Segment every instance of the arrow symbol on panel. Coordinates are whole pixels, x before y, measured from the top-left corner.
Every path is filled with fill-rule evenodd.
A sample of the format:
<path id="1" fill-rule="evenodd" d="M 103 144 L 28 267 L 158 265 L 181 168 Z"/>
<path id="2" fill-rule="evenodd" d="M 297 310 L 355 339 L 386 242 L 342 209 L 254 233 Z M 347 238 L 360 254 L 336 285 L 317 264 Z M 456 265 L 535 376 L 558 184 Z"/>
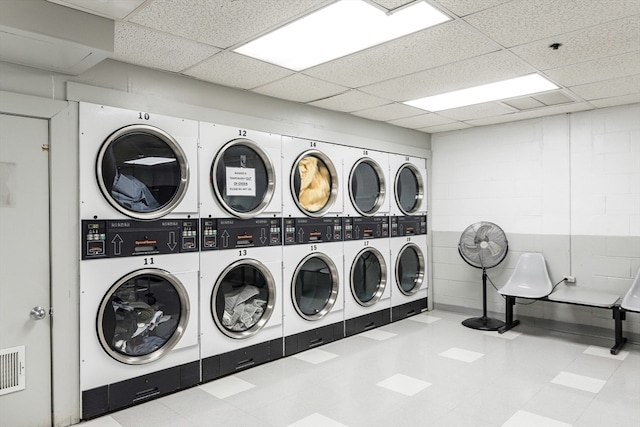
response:
<path id="1" fill-rule="evenodd" d="M 121 253 L 121 248 L 123 241 L 123 239 L 118 235 L 120 234 L 116 234 L 114 238 L 112 239 L 111 243 L 113 244 L 114 254 L 115 255 L 120 255 Z"/>
<path id="2" fill-rule="evenodd" d="M 356 226 L 355 231 L 356 239 L 359 239 L 360 234 L 360 230 L 359 226 Z"/>
<path id="3" fill-rule="evenodd" d="M 223 241 L 223 247 L 228 247 L 229 235 L 230 234 L 226 231 L 228 230 L 224 230 L 224 231 L 221 236 Z"/>
<path id="4" fill-rule="evenodd" d="M 266 230 L 265 228 L 261 228 L 261 233 L 260 240 L 263 245 L 267 239 L 266 234 Z"/>
<path id="5" fill-rule="evenodd" d="M 167 244 L 172 253 L 177 245 L 177 244 L 175 232 L 169 232 L 169 241 Z"/>
<path id="6" fill-rule="evenodd" d="M 327 240 L 331 240 L 332 236 L 332 228 L 331 226 L 327 226 L 327 235 L 326 233 Z"/>
<path id="7" fill-rule="evenodd" d="M 299 242 L 301 242 L 301 244 L 304 240 L 304 232 L 303 228 L 300 228 L 298 233 L 299 237 Z"/>

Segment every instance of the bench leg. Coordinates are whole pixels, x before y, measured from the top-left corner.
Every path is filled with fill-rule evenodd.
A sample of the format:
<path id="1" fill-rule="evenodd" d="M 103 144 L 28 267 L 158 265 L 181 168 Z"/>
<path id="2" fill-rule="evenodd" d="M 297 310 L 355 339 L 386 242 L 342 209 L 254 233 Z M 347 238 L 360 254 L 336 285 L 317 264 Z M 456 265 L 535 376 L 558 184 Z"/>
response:
<path id="1" fill-rule="evenodd" d="M 498 329 L 498 333 L 502 334 L 506 332 L 519 324 L 519 320 L 513 320 L 513 308 L 516 302 L 516 298 L 512 296 L 506 296 L 505 317 L 505 325 Z"/>
<path id="2" fill-rule="evenodd" d="M 625 313 L 620 306 L 614 306 L 613 311 L 613 316 L 615 327 L 615 342 L 614 346 L 610 349 L 610 353 L 614 355 L 618 354 L 619 352 L 624 346 L 627 340 L 623 335 L 623 331 L 622 322 L 626 318 Z"/>

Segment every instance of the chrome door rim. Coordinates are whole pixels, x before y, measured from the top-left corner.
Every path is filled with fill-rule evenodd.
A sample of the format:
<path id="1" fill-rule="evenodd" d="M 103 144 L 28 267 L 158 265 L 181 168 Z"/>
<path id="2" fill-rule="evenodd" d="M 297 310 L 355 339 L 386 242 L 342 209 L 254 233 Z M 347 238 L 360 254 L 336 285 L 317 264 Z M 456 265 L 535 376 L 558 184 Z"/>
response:
<path id="1" fill-rule="evenodd" d="M 96 164 L 96 178 L 100 189 L 103 195 L 110 204 L 117 210 L 125 215 L 136 219 L 145 220 L 151 220 L 161 218 L 169 213 L 181 202 L 185 195 L 188 185 L 190 172 L 188 162 L 185 153 L 176 140 L 168 133 L 154 126 L 139 124 L 128 125 L 112 133 L 103 143 L 98 153 Z M 150 134 L 158 138 L 167 144 L 176 157 L 180 167 L 180 180 L 176 192 L 170 201 L 158 209 L 147 212 L 137 212 L 124 207 L 114 199 L 107 188 L 103 178 L 103 169 L 102 165 L 105 154 L 107 150 L 113 142 L 122 137 L 135 132 Z"/>
<path id="2" fill-rule="evenodd" d="M 131 365 L 139 365 L 149 363 L 155 361 L 164 356 L 174 348 L 181 338 L 188 324 L 190 315 L 190 306 L 188 294 L 183 284 L 173 275 L 165 270 L 157 269 L 140 269 L 132 272 L 124 276 L 114 283 L 105 295 L 99 307 L 97 318 L 97 330 L 100 343 L 109 356 L 120 362 Z M 165 280 L 171 284 L 177 292 L 180 302 L 180 311 L 181 315 L 177 326 L 171 337 L 158 349 L 146 355 L 132 356 L 123 354 L 112 349 L 106 339 L 102 326 L 102 321 L 106 308 L 110 301 L 112 295 L 125 283 L 130 280 L 143 275 L 149 275 L 158 277 Z"/>
<path id="3" fill-rule="evenodd" d="M 326 154 L 318 150 L 307 150 L 298 156 L 294 162 L 290 174 L 290 189 L 294 201 L 300 210 L 310 217 L 323 217 L 334 205 L 338 195 L 338 183 L 339 178 L 334 164 Z M 302 159 L 309 156 L 316 157 L 324 163 L 328 170 L 331 180 L 331 184 L 329 197 L 323 208 L 317 211 L 309 211 L 302 206 L 299 201 L 298 196 L 295 192 L 294 178 L 298 164 Z"/>
<path id="4" fill-rule="evenodd" d="M 211 183 L 216 199 L 226 211 L 240 219 L 250 219 L 263 212 L 272 200 L 275 191 L 276 179 L 275 169 L 271 160 L 267 153 L 255 142 L 249 139 L 243 138 L 239 138 L 227 142 L 217 153 L 212 163 L 210 175 Z M 224 198 L 216 184 L 215 180 L 220 162 L 226 150 L 234 146 L 240 145 L 245 146 L 256 152 L 264 164 L 267 174 L 267 189 L 261 202 L 257 207 L 250 211 L 246 212 L 239 212 L 235 210 L 224 201 Z"/>
<path id="5" fill-rule="evenodd" d="M 323 253 L 313 253 L 308 255 L 300 261 L 293 274 L 291 284 L 291 295 L 292 303 L 296 311 L 303 319 L 313 321 L 318 320 L 322 318 L 331 311 L 337 299 L 337 295 L 339 290 L 339 277 L 337 268 L 329 256 Z M 305 263 L 312 258 L 317 258 L 323 261 L 328 266 L 331 277 L 332 289 L 326 304 L 319 312 L 314 315 L 310 315 L 306 314 L 301 310 L 295 297 L 295 286 L 298 275 Z"/>
<path id="6" fill-rule="evenodd" d="M 384 202 L 386 194 L 386 190 L 384 173 L 380 165 L 371 158 L 366 157 L 358 160 L 351 170 L 350 172 L 348 186 L 349 184 L 349 194 L 352 205 L 361 215 L 368 216 L 374 215 L 380 208 Z M 375 204 L 370 211 L 364 211 L 356 204 L 355 196 L 352 191 L 352 182 L 354 178 L 356 168 L 362 163 L 366 163 L 373 168 L 378 178 L 378 196 Z"/>
<path id="7" fill-rule="evenodd" d="M 408 243 L 402 247 L 398 254 L 396 259 L 395 272 L 396 283 L 399 291 L 403 294 L 409 296 L 413 295 L 418 292 L 421 288 L 424 280 L 425 270 L 425 263 L 424 256 L 421 249 L 417 244 L 413 243 Z M 409 249 L 413 249 L 415 253 L 418 258 L 419 268 L 418 277 L 415 284 L 413 288 L 409 291 L 404 290 L 401 285 L 401 279 L 398 274 L 401 260 L 403 254 Z"/>
<path id="8" fill-rule="evenodd" d="M 355 301 L 359 304 L 365 307 L 373 306 L 375 304 L 380 300 L 386 288 L 387 276 L 387 266 L 383 256 L 378 250 L 372 247 L 367 247 L 358 252 L 352 263 L 350 275 L 350 288 Z M 366 252 L 371 252 L 377 259 L 380 266 L 381 279 L 376 292 L 369 301 L 361 301 L 357 298 L 354 283 L 354 267 L 357 260 Z"/>
<path id="9" fill-rule="evenodd" d="M 394 186 L 395 192 L 395 197 L 396 203 L 399 209 L 405 214 L 410 215 L 418 211 L 422 203 L 424 196 L 424 185 L 422 180 L 422 176 L 419 170 L 413 164 L 409 163 L 405 163 L 399 168 L 395 178 Z M 417 187 L 417 191 L 414 208 L 410 210 L 406 210 L 402 205 L 399 198 L 398 186 L 401 172 L 406 169 L 410 170 L 416 178 Z"/>

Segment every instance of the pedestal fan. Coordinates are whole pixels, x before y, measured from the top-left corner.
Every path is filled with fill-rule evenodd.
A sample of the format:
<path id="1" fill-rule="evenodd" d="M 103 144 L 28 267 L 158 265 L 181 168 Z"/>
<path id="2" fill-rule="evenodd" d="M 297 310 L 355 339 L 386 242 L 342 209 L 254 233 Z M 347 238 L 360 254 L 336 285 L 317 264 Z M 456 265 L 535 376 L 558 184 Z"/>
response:
<path id="1" fill-rule="evenodd" d="M 508 249 L 508 242 L 504 231 L 494 223 L 482 221 L 471 225 L 465 229 L 460 238 L 458 249 L 461 256 L 470 266 L 477 268 L 482 269 L 483 297 L 483 313 L 482 317 L 470 318 L 462 322 L 463 325 L 470 328 L 489 331 L 493 331 L 497 330 L 503 326 L 505 322 L 487 317 L 487 274 L 486 270 L 496 266 L 502 262 L 506 256 Z"/>

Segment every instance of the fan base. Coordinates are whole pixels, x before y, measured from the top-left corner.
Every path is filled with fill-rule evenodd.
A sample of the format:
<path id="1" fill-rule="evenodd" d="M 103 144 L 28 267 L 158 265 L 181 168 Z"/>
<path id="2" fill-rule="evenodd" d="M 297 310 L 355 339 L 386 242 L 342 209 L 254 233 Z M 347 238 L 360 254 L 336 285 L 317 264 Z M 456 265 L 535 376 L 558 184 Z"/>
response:
<path id="1" fill-rule="evenodd" d="M 462 322 L 463 325 L 470 328 L 479 330 L 492 331 L 496 331 L 505 325 L 505 323 L 499 320 L 490 318 L 485 316 L 480 317 L 467 319 Z"/>

